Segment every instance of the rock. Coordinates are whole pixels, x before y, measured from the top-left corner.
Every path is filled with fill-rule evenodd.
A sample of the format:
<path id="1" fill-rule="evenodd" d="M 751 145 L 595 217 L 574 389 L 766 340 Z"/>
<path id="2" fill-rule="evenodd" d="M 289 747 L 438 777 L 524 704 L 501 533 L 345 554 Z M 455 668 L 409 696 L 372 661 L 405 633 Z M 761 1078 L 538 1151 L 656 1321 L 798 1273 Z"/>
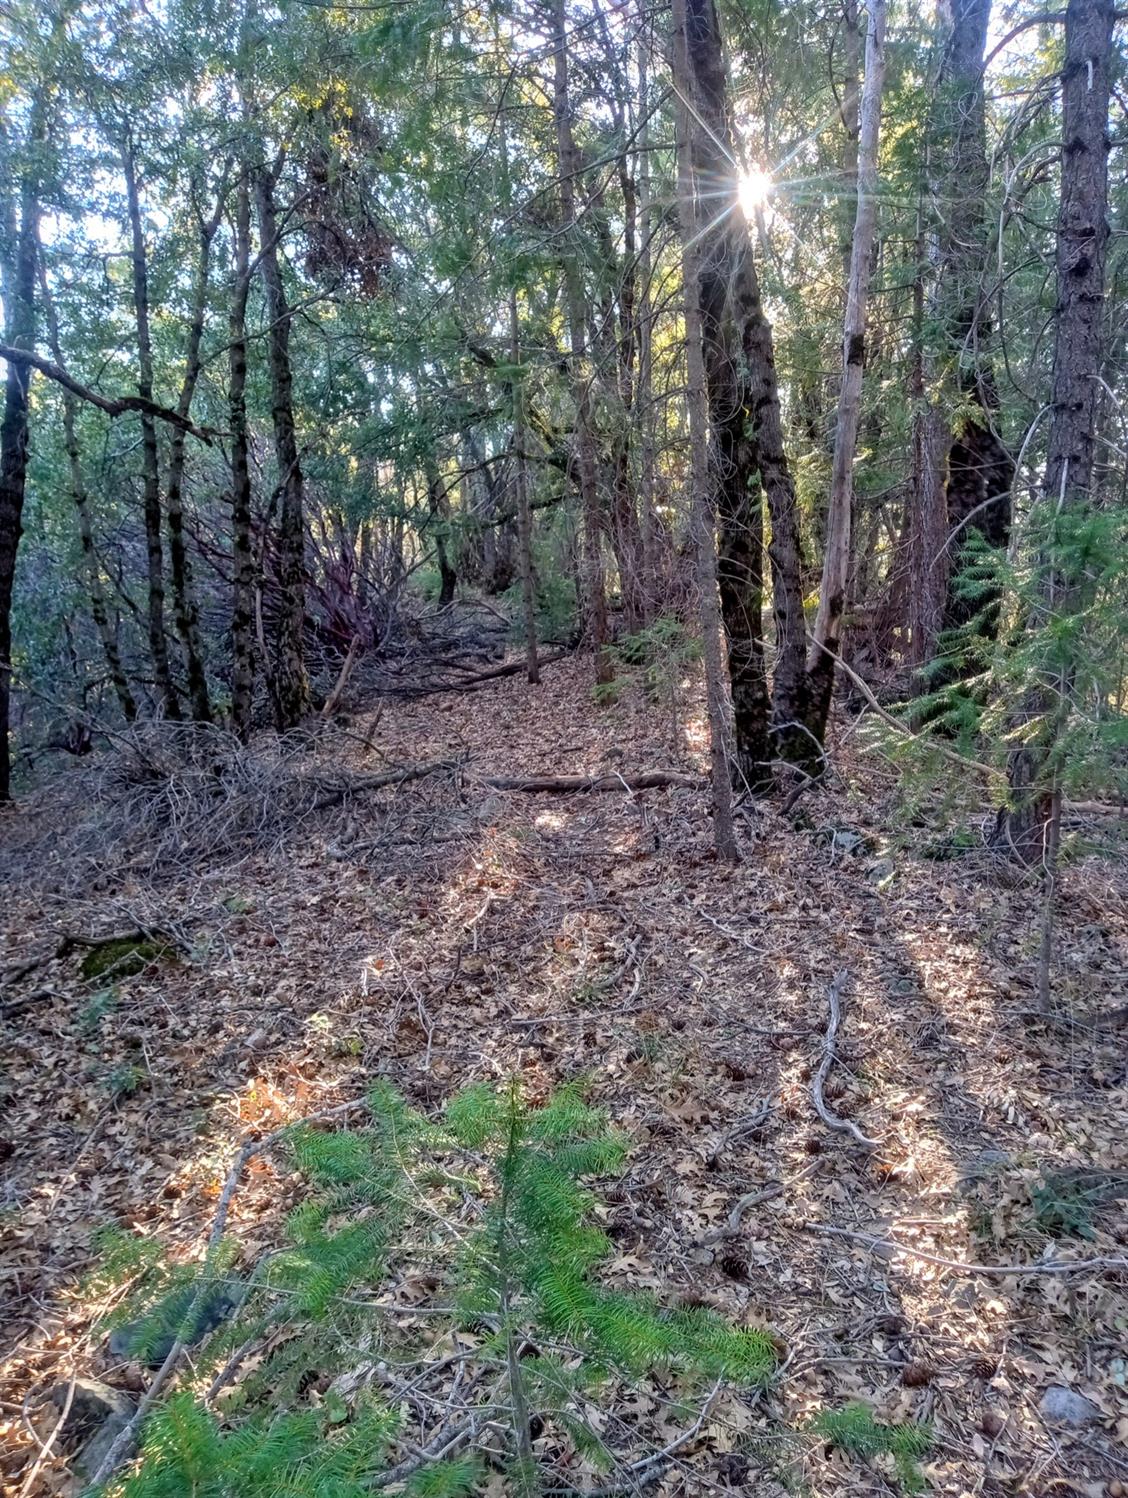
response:
<path id="1" fill-rule="evenodd" d="M 1098 1419 L 1101 1412 L 1093 1402 L 1065 1386 L 1053 1385 L 1046 1389 L 1039 1406 L 1040 1412 L 1045 1419 L 1079 1428 Z"/>
<path id="2" fill-rule="evenodd" d="M 131 1395 L 97 1380 L 76 1377 L 62 1436 L 74 1444 L 83 1443 L 75 1462 L 76 1469 L 85 1477 L 92 1477 L 117 1437 L 127 1425 L 135 1412 L 136 1402 Z M 70 1381 L 56 1385 L 51 1391 L 50 1400 L 60 1411 L 66 1407 Z"/>
<path id="3" fill-rule="evenodd" d="M 90 1481 L 99 1470 L 105 1458 L 128 1423 L 130 1416 L 112 1415 L 80 1450 L 74 1465 L 79 1474 Z M 134 1443 L 130 1441 L 120 1453 L 122 1461 L 126 1460 L 132 1453 Z"/>
<path id="4" fill-rule="evenodd" d="M 133 1412 L 134 1402 L 131 1396 L 98 1380 L 76 1378 L 63 1434 L 68 1436 L 81 1433 L 93 1426 L 103 1423 L 112 1416 L 124 1414 L 127 1419 Z M 69 1380 L 56 1385 L 50 1392 L 50 1400 L 61 1411 L 66 1406 L 70 1385 Z"/>

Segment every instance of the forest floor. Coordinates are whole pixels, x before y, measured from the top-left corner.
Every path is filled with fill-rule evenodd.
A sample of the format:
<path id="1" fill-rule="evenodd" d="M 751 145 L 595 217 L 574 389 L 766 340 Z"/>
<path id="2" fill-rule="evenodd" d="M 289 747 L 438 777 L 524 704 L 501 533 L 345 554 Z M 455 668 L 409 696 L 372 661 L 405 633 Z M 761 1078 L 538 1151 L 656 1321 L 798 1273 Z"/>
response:
<path id="1" fill-rule="evenodd" d="M 37 1460 L 59 1417 L 43 1396 L 76 1373 L 140 1388 L 140 1371 L 113 1367 L 97 1319 L 106 1307 L 84 1287 L 95 1231 L 109 1221 L 162 1237 L 173 1254 L 200 1255 L 233 1154 L 246 1136 L 351 1098 L 382 1074 L 426 1110 L 469 1081 L 519 1075 L 536 1094 L 580 1073 L 633 1143 L 622 1180 L 599 1188 L 616 1253 L 611 1278 L 715 1306 L 738 1322 L 772 1328 L 781 1351 L 780 1376 L 764 1398 L 724 1397 L 650 1492 L 895 1493 L 889 1466 L 828 1448 L 807 1429 L 818 1411 L 866 1400 L 880 1421 L 933 1421 L 926 1477 L 935 1493 L 1097 1498 L 1128 1492 L 1128 1271 L 1116 1265 L 1013 1277 L 932 1262 L 1005 1265 L 1128 1255 L 1128 1099 L 1122 1006 L 1128 959 L 1128 876 L 1099 851 L 1072 862 L 1061 880 L 1053 1023 L 1035 1010 L 1041 901 L 975 850 L 938 861 L 934 829 L 906 820 L 891 768 L 843 743 L 830 789 L 803 797 L 799 829 L 768 805 L 743 816 L 738 869 L 713 861 L 706 795 L 690 788 L 560 795 L 496 792 L 475 776 L 701 768 L 704 731 L 694 690 L 687 691 L 675 746 L 671 710 L 629 679 L 614 705 L 594 705 L 583 660 L 549 666 L 540 689 L 512 677 L 474 693 L 370 705 L 305 758 L 362 774 L 433 760 L 460 760 L 461 768 L 357 795 L 329 791 L 288 816 L 263 805 L 220 837 L 188 800 L 156 839 L 110 772 L 74 771 L 0 820 L 3 1081 L 0 1300 L 0 1477 L 8 1494 L 75 1492 L 64 1443 Z M 279 1238 L 298 1183 L 275 1153 L 251 1160 L 227 1223 L 251 1261 Z M 108 984 L 80 976 L 85 949 L 64 939 L 139 928 L 169 933 L 178 955 Z M 828 985 L 842 968 L 844 1019 L 826 1092 L 828 1106 L 879 1141 L 874 1150 L 824 1126 L 810 1097 L 828 1023 Z M 1088 1419 L 1072 1427 L 1042 1412 L 1054 1385 L 1092 1401 Z M 746 1192 L 768 1193 L 713 1242 Z M 755 1132 L 724 1136 L 771 1104 Z"/>

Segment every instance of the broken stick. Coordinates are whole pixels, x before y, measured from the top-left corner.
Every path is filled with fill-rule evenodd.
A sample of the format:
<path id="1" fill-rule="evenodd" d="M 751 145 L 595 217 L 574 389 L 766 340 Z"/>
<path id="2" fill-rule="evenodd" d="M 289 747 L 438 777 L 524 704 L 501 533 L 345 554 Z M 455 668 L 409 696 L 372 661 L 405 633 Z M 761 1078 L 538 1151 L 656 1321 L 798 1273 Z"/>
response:
<path id="1" fill-rule="evenodd" d="M 848 969 L 841 969 L 834 976 L 828 990 L 830 1013 L 822 1060 L 812 1082 L 812 1098 L 819 1116 L 829 1129 L 848 1133 L 859 1143 L 868 1148 L 879 1148 L 879 1142 L 863 1133 L 851 1120 L 841 1118 L 830 1110 L 824 1099 L 823 1091 L 826 1079 L 834 1059 L 834 1046 L 841 1019 L 841 994 L 849 977 Z"/>

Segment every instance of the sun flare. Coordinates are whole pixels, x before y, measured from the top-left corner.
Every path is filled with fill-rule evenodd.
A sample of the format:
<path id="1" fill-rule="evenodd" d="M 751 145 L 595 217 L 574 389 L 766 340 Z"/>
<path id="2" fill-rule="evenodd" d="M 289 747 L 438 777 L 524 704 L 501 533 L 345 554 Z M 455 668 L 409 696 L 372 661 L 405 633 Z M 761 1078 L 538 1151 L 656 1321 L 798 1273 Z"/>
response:
<path id="1" fill-rule="evenodd" d="M 750 219 L 763 209 L 773 190 L 771 175 L 758 167 L 754 166 L 740 176 L 738 187 L 740 204 L 746 218 Z"/>

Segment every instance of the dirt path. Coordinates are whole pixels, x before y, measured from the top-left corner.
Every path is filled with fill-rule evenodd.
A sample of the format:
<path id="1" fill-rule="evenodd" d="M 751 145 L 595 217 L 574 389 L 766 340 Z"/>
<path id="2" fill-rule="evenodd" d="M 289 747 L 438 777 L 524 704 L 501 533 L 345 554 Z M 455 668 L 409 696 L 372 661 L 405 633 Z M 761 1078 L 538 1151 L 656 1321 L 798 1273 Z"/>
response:
<path id="1" fill-rule="evenodd" d="M 246 1134 L 357 1095 L 379 1074 L 428 1108 L 468 1081 L 518 1074 L 536 1091 L 581 1073 L 635 1142 L 625 1175 L 609 1192 L 608 1228 L 620 1251 L 612 1274 L 773 1329 L 784 1355 L 778 1388 L 752 1412 L 729 1409 L 667 1478 L 662 1492 L 799 1491 L 826 1495 L 890 1492 L 888 1475 L 801 1433 L 815 1412 L 863 1398 L 883 1420 L 932 1419 L 931 1485 L 940 1493 L 1114 1495 L 1128 1479 L 1128 1272 L 996 1277 L 955 1272 L 863 1240 L 891 1240 L 943 1259 L 1000 1264 L 1128 1253 L 1124 1201 L 1108 1200 L 1092 1215 L 1093 1239 L 1050 1235 L 1044 1188 L 1048 1172 L 1095 1166 L 1128 1171 L 1128 1103 L 1121 1030 L 1047 1027 L 1032 1014 L 1038 915 L 1027 892 L 1003 888 L 979 854 L 942 863 L 919 856 L 931 834 L 910 827 L 907 848 L 883 839 L 892 784 L 868 761 L 844 758 L 836 794 L 809 803 L 801 832 L 767 808 L 748 810 L 739 870 L 712 862 L 704 796 L 690 789 L 543 797 L 485 791 L 474 774 L 637 770 L 698 764 L 704 728 L 691 713 L 681 759 L 674 756 L 667 711 L 631 684 L 613 707 L 594 707 L 578 663 L 559 663 L 541 692 L 509 679 L 468 697 L 385 706 L 367 751 L 363 714 L 343 747 L 357 772 L 447 757 L 463 768 L 259 829 L 209 861 L 198 820 L 155 872 L 140 855 L 75 853 L 55 795 L 7 815 L 2 967 L 48 959 L 0 995 L 4 1032 L 0 1431 L 5 1492 L 17 1493 L 54 1418 L 41 1395 L 77 1370 L 127 1384 L 137 1374 L 108 1368 L 97 1304 L 82 1287 L 97 1227 L 113 1220 L 198 1255 L 232 1151 Z M 1063 999 L 1089 1017 L 1122 1004 L 1127 902 L 1123 874 L 1092 858 L 1066 875 L 1059 949 Z M 64 935 L 141 928 L 166 930 L 178 954 L 117 982 L 83 981 L 81 949 L 52 958 Z M 230 1221 L 251 1259 L 276 1238 L 296 1183 L 262 1157 L 238 1191 Z M 880 1143 L 870 1151 L 819 1121 L 809 1090 L 823 1050 L 829 980 L 845 967 L 844 1020 L 825 1100 Z M 1038 1403 L 1052 1384 L 1092 1399 L 1100 1416 L 1077 1430 L 1044 1421 Z M 65 1462 L 45 1460 L 35 1490 L 69 1492 Z M 741 1196 L 783 1188 L 733 1220 Z M 755 1131 L 725 1137 L 768 1107 Z"/>

